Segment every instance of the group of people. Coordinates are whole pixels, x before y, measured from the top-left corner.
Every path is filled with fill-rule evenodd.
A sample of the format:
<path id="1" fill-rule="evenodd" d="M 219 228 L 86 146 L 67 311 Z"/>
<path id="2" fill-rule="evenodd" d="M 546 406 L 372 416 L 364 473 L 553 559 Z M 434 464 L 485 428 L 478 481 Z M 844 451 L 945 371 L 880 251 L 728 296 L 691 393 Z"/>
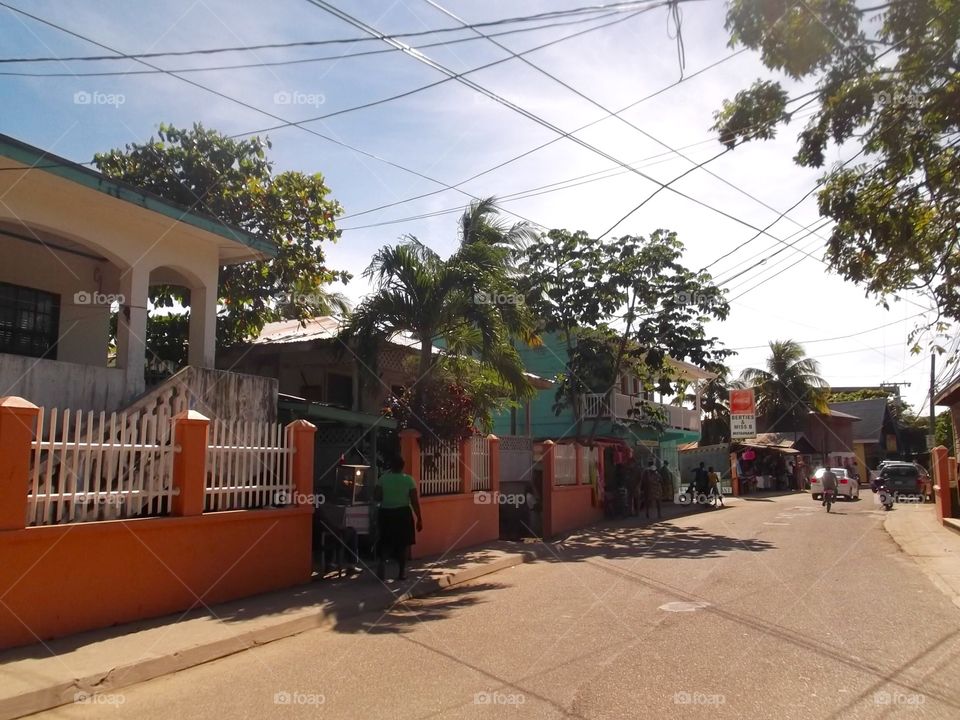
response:
<path id="1" fill-rule="evenodd" d="M 723 504 L 723 497 L 720 474 L 715 470 L 713 466 L 706 466 L 704 462 L 700 462 L 697 468 L 693 469 L 693 479 L 686 492 L 696 498 L 703 496 L 717 498 L 721 507 Z"/>
<path id="2" fill-rule="evenodd" d="M 625 468 L 624 484 L 627 499 L 626 514 L 633 516 L 639 516 L 641 508 L 645 511 L 645 516 L 649 519 L 651 509 L 655 508 L 657 518 L 661 518 L 661 499 L 672 496 L 674 485 L 673 475 L 666 460 L 662 461 L 659 468 L 651 458 L 644 467 L 641 460 L 636 460 Z"/>

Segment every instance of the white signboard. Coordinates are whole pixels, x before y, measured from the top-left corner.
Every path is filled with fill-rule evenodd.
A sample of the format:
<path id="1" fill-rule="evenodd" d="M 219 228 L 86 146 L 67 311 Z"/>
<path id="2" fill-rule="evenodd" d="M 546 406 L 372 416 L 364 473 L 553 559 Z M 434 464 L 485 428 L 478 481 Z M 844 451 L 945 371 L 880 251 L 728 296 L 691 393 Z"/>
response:
<path id="1" fill-rule="evenodd" d="M 730 408 L 731 439 L 751 438 L 756 436 L 756 416 L 755 397 L 753 388 L 744 390 L 730 390 L 729 400 Z"/>

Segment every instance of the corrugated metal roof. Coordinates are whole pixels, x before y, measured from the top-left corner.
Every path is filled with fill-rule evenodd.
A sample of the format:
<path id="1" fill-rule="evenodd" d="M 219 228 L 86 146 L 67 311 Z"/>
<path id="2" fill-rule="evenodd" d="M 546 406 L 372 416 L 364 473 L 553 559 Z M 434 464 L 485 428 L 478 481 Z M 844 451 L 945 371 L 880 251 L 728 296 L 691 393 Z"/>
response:
<path id="1" fill-rule="evenodd" d="M 855 401 L 829 403 L 832 414 L 843 413 L 854 413 L 861 421 L 854 426 L 854 439 L 877 443 L 883 439 L 883 428 L 887 413 L 887 398 L 875 398 Z"/>

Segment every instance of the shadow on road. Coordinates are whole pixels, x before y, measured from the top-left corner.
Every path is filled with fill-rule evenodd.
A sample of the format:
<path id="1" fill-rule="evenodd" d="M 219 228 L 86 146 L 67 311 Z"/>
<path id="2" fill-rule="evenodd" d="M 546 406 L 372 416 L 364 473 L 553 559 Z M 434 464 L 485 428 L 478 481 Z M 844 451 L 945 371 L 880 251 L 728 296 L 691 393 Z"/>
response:
<path id="1" fill-rule="evenodd" d="M 737 538 L 708 531 L 701 528 L 661 523 L 636 527 L 596 529 L 588 533 L 573 535 L 553 545 L 558 554 L 544 559 L 556 561 L 578 560 L 599 557 L 611 559 L 616 558 L 642 556 L 646 558 L 675 560 L 679 559 L 714 558 L 735 551 L 757 552 L 774 549 L 776 545 L 765 540 Z"/>

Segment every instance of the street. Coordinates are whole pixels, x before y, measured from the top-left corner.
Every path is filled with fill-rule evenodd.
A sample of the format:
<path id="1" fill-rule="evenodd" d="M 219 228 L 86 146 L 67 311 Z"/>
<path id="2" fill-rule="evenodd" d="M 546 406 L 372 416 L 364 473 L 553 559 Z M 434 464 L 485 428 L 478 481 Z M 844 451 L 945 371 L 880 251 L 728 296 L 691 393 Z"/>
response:
<path id="1" fill-rule="evenodd" d="M 840 502 L 829 515 L 805 493 L 732 499 L 728 507 L 650 525 L 585 531 L 555 549 L 554 560 L 522 565 L 385 614 L 368 614 L 341 622 L 332 630 L 315 630 L 170 676 L 40 714 L 45 718 L 501 718 L 640 718 L 651 717 L 778 718 L 960 717 L 960 610 L 928 580 L 882 529 L 883 514 L 867 489 L 859 502 Z M 899 506 L 892 512 L 913 512 L 912 506 Z"/>

